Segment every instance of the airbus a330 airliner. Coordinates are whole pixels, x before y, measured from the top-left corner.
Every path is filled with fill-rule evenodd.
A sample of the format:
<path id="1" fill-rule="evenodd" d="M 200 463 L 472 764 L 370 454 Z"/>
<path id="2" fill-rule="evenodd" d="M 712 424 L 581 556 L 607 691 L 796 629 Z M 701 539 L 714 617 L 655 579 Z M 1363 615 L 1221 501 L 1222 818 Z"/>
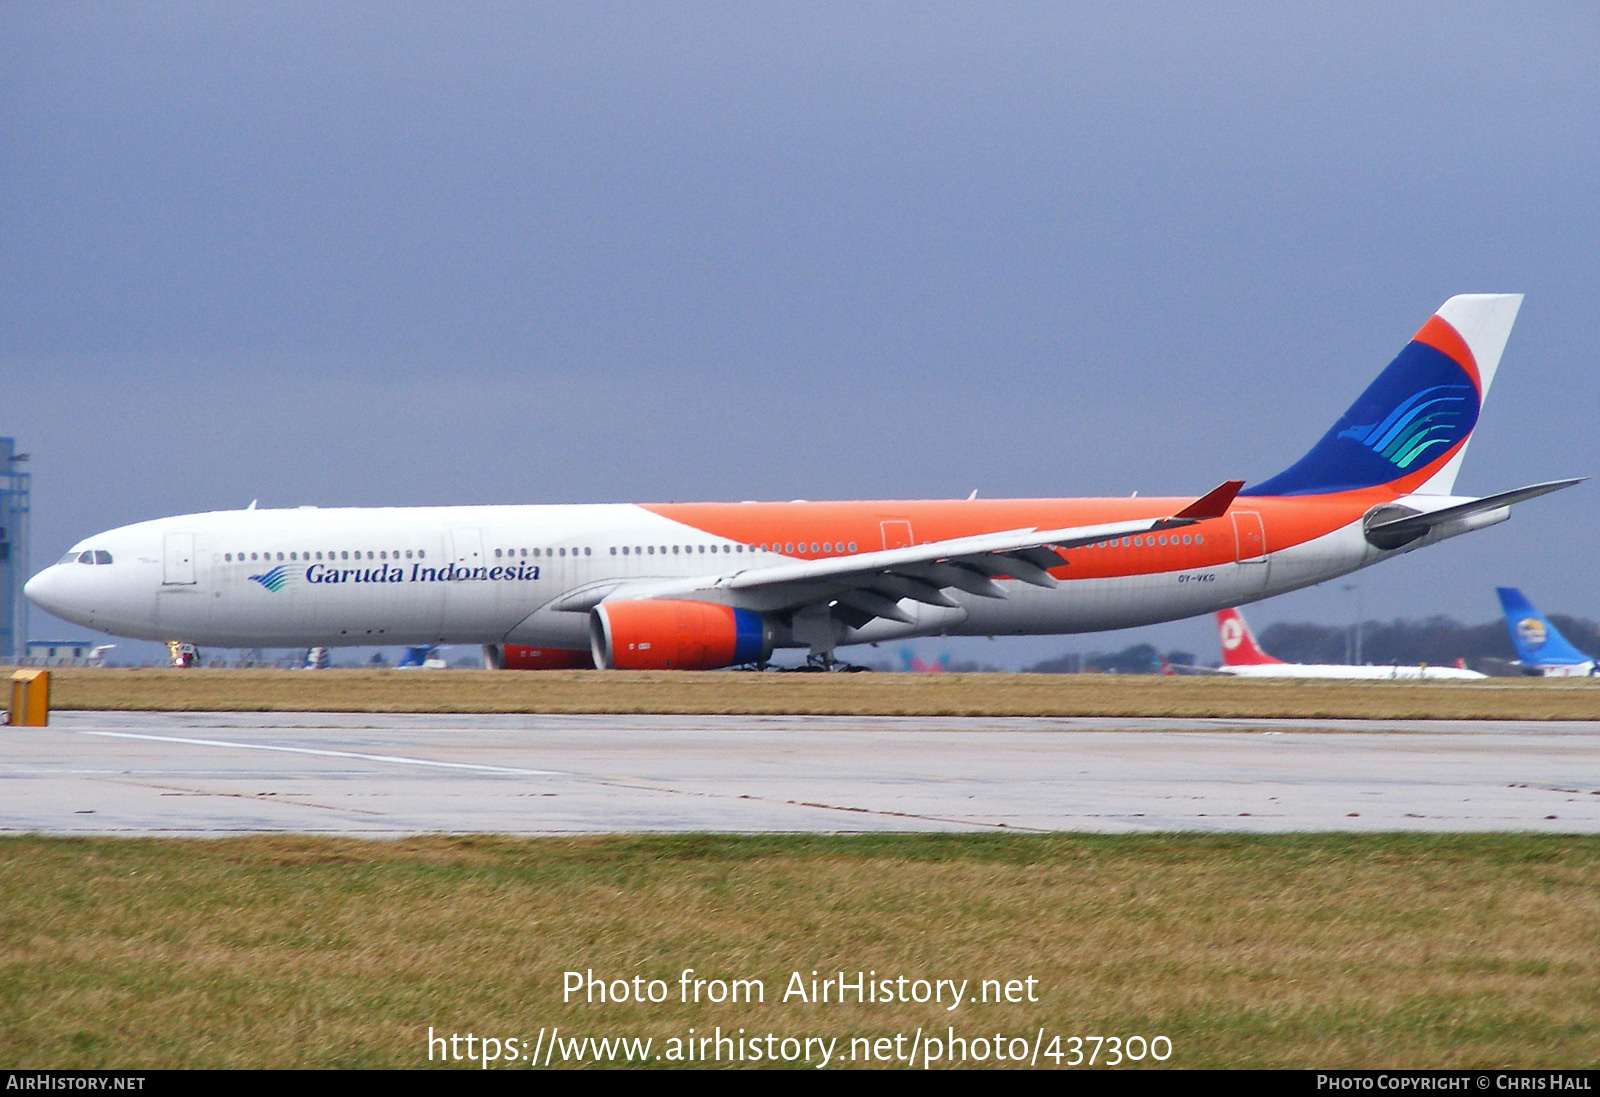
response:
<path id="1" fill-rule="evenodd" d="M 763 663 L 779 648 L 805 649 L 812 664 L 830 666 L 842 646 L 928 635 L 1052 634 L 1115 629 L 1194 616 L 1307 586 L 1508 518 L 1510 505 L 1579 481 L 1553 481 L 1479 498 L 1454 496 L 1452 487 L 1520 304 L 1520 294 L 1451 297 L 1304 458 L 1248 490 L 1231 480 L 1196 500 L 1164 498 L 495 506 L 420 508 L 247 510 L 186 515 L 126 526 L 86 539 L 28 583 L 25 593 L 40 608 L 84 627 L 128 637 L 221 647 L 480 644 L 489 666 L 709 669 Z"/>

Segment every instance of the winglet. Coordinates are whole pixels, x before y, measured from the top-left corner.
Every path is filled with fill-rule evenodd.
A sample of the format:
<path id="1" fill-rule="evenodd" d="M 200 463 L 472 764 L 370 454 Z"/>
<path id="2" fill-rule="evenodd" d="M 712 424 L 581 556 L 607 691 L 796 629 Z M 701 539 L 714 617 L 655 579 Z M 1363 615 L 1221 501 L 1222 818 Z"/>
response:
<path id="1" fill-rule="evenodd" d="M 1245 482 L 1241 480 L 1230 480 L 1223 483 L 1174 515 L 1174 519 L 1196 521 L 1222 517 L 1226 513 Z"/>

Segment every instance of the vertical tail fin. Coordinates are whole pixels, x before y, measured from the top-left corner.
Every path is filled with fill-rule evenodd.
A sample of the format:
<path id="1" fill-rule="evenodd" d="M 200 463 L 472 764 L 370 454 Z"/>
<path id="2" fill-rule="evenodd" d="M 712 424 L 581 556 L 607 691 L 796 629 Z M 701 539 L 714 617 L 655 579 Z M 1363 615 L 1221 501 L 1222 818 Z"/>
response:
<path id="1" fill-rule="evenodd" d="M 1467 446 L 1522 301 L 1521 294 L 1482 294 L 1451 297 L 1310 451 L 1290 468 L 1239 494 L 1246 496 L 1293 496 L 1334 493 L 1389 485 L 1397 493 L 1450 494 Z"/>
<path id="2" fill-rule="evenodd" d="M 1237 609 L 1231 608 L 1216 613 L 1223 665 L 1231 666 L 1281 665 L 1283 661 L 1267 655 L 1259 646 L 1243 616 Z"/>
<path id="3" fill-rule="evenodd" d="M 1574 647 L 1517 588 L 1496 588 L 1519 662 L 1526 667 L 1535 668 L 1544 666 L 1585 664 L 1590 661 L 1589 657 Z"/>

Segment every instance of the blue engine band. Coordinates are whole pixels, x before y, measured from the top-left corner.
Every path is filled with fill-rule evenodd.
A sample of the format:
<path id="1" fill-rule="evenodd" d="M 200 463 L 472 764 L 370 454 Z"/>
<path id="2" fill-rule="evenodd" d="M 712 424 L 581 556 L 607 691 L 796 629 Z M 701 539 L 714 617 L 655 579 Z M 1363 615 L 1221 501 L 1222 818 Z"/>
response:
<path id="1" fill-rule="evenodd" d="M 733 659 L 735 665 L 757 662 L 766 656 L 764 627 L 761 615 L 757 612 L 741 609 L 734 609 L 736 641 Z"/>

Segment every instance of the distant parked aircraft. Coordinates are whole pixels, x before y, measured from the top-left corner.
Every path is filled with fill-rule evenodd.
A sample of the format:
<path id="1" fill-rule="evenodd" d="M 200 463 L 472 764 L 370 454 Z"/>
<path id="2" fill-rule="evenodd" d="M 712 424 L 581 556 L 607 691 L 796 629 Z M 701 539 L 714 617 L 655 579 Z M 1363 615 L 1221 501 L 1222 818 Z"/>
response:
<path id="1" fill-rule="evenodd" d="M 921 673 L 942 673 L 949 670 L 951 656 L 947 653 L 943 653 L 931 662 L 921 658 L 913 648 L 906 647 L 901 649 L 900 653 L 903 669 L 908 672 Z"/>
<path id="2" fill-rule="evenodd" d="M 1235 608 L 1216 613 L 1223 664 L 1219 672 L 1244 677 L 1336 678 L 1341 679 L 1480 679 L 1486 675 L 1459 667 L 1435 667 L 1423 665 L 1361 666 L 1338 664 L 1300 664 L 1286 663 L 1267 654 L 1260 647 L 1240 612 Z"/>
<path id="3" fill-rule="evenodd" d="M 1518 658 L 1516 663 L 1526 674 L 1544 676 L 1593 676 L 1600 673 L 1596 660 L 1575 648 L 1517 588 L 1496 588 Z"/>
<path id="4" fill-rule="evenodd" d="M 447 665 L 439 654 L 443 648 L 437 645 L 416 645 L 407 647 L 405 653 L 396 665 L 396 669 L 445 669 Z"/>

